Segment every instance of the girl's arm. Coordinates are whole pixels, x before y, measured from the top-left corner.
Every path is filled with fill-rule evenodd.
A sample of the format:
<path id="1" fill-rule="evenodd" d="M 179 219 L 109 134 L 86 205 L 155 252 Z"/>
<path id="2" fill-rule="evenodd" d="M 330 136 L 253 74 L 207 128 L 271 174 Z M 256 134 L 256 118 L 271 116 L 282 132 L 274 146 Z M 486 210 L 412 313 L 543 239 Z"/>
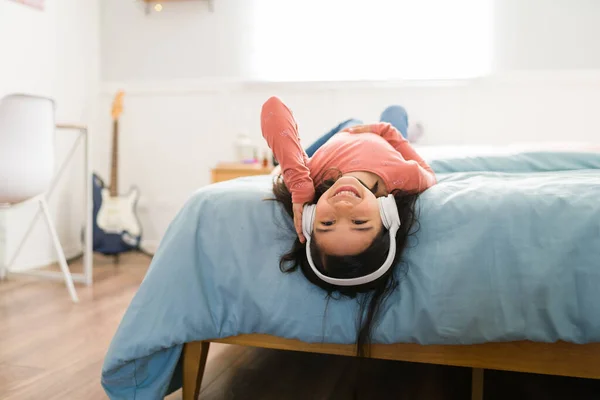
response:
<path id="1" fill-rule="evenodd" d="M 351 133 L 374 133 L 380 135 L 400 153 L 408 163 L 398 172 L 398 177 L 394 181 L 401 190 L 421 192 L 432 186 L 437 182 L 434 171 L 431 168 L 419 155 L 405 138 L 401 134 L 398 130 L 389 123 L 380 122 L 375 124 L 356 126 L 345 129 Z"/>
<path id="2" fill-rule="evenodd" d="M 380 123 L 351 127 L 346 130 L 352 133 L 363 133 L 368 132 L 377 134 L 385 139 L 407 160 L 414 160 L 417 164 L 430 173 L 435 174 L 431 168 L 419 155 L 410 144 L 394 126 L 389 123 L 382 122 Z"/>
<path id="3" fill-rule="evenodd" d="M 430 172 L 419 165 L 417 161 L 413 160 L 408 160 L 405 164 L 398 168 L 390 178 L 392 180 L 394 188 L 400 189 L 407 192 L 420 193 L 432 186 L 436 184 L 436 178 L 434 173 Z"/>
<path id="4" fill-rule="evenodd" d="M 292 203 L 302 205 L 313 200 L 315 192 L 313 183 L 307 166 L 308 158 L 300 143 L 296 122 L 291 112 L 279 98 L 271 97 L 263 104 L 261 115 L 261 127 L 263 136 L 280 164 L 284 182 L 292 194 Z"/>

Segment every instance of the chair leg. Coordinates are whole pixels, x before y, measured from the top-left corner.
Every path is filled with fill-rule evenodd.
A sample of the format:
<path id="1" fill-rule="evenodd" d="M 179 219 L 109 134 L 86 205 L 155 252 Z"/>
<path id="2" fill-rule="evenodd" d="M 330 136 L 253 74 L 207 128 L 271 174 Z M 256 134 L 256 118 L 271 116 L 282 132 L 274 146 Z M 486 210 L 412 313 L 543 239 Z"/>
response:
<path id="1" fill-rule="evenodd" d="M 65 278 L 65 281 L 68 291 L 73 302 L 79 302 L 78 298 L 67 262 L 55 228 L 45 199 L 40 199 L 40 206 L 44 214 L 46 223 L 58 257 L 58 261 L 62 272 Z"/>
<path id="2" fill-rule="evenodd" d="M 207 360 L 209 350 L 210 342 L 202 341 L 193 342 L 185 343 L 183 350 L 183 400 L 197 400 L 199 395 L 204 371 Z"/>
<path id="3" fill-rule="evenodd" d="M 25 233 L 22 237 L 17 247 L 12 256 L 6 265 L 7 268 L 10 268 L 14 264 L 16 260 L 23 248 L 25 244 L 27 239 L 33 230 L 38 219 L 40 215 L 41 211 L 39 208 L 34 216 L 31 220 L 27 229 Z"/>

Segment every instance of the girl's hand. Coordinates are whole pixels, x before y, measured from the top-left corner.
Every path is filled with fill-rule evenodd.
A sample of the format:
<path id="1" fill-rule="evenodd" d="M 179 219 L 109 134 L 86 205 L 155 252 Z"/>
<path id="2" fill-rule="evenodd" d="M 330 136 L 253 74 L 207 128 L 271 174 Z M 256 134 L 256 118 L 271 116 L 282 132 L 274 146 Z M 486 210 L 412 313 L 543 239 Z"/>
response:
<path id="1" fill-rule="evenodd" d="M 303 204 L 294 203 L 293 206 L 294 225 L 300 241 L 300 242 L 305 244 L 306 240 L 303 233 L 302 226 Z"/>
<path id="2" fill-rule="evenodd" d="M 376 129 L 370 124 L 366 125 L 358 125 L 345 129 L 350 133 L 356 134 L 363 133 L 373 133 Z"/>

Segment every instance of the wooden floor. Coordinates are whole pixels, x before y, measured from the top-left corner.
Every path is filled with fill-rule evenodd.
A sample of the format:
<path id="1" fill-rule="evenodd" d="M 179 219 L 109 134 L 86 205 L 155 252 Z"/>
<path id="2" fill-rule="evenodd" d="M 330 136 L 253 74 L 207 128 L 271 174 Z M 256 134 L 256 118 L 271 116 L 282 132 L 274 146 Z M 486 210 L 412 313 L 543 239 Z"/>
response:
<path id="1" fill-rule="evenodd" d="M 81 303 L 72 304 L 63 284 L 12 275 L 5 281 L 0 282 L 0 400 L 55 399 L 90 400 L 107 398 L 100 384 L 100 370 L 106 350 L 123 314 L 144 276 L 149 260 L 146 256 L 132 254 L 122 257 L 119 266 L 113 265 L 110 258 L 96 256 L 94 270 L 95 284 L 90 288 L 77 285 Z M 374 399 L 470 399 L 470 369 L 376 360 L 357 360 L 346 357 L 280 351 L 212 344 L 200 399 L 275 399 L 279 400 L 334 399 Z M 489 371 L 485 373 L 485 399 L 600 399 L 600 381 Z M 179 391 L 168 396 L 169 400 L 181 399 Z M 78 270 L 81 266 L 75 263 L 72 270 Z"/>

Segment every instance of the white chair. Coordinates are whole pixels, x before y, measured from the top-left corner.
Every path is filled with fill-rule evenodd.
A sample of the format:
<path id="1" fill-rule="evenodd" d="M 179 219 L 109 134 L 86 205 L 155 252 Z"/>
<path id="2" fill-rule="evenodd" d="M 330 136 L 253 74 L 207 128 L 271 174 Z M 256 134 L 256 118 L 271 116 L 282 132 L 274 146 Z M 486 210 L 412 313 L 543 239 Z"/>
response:
<path id="1" fill-rule="evenodd" d="M 58 261 L 69 293 L 75 303 L 78 299 L 72 278 L 68 265 L 46 202 L 45 194 L 51 183 L 54 172 L 54 156 L 55 106 L 53 100 L 37 96 L 14 94 L 0 99 L 0 212 L 28 201 L 38 201 L 58 257 Z M 0 278 L 4 277 L 11 264 L 4 266 L 0 265 Z"/>

